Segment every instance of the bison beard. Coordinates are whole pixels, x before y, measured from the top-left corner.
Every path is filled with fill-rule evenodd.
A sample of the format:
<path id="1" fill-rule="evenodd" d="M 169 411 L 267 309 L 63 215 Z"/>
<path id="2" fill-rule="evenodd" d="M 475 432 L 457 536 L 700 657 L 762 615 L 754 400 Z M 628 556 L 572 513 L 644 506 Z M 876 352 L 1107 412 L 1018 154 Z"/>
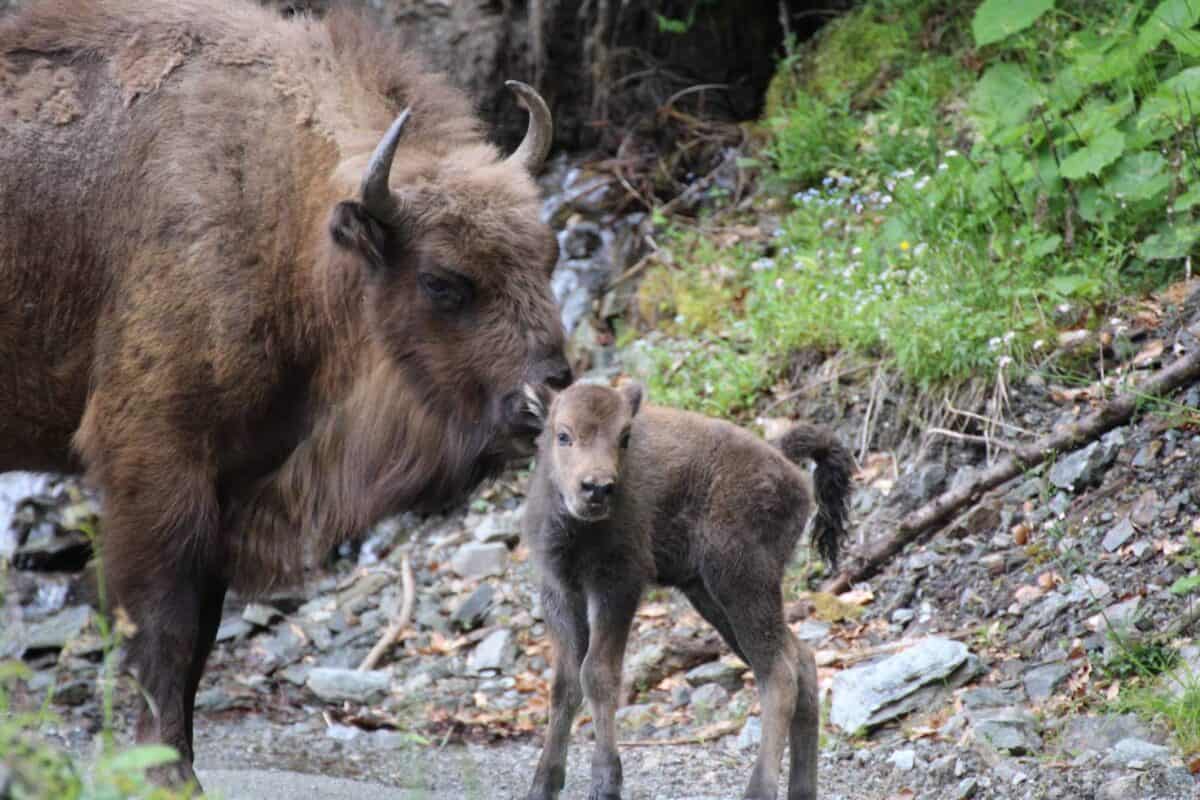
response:
<path id="1" fill-rule="evenodd" d="M 558 249 L 553 233 L 538 220 L 539 196 L 532 177 L 550 147 L 550 111 L 530 87 L 511 85 L 531 116 L 527 138 L 507 159 L 487 143 L 466 98 L 357 16 L 335 11 L 325 21 L 287 20 L 241 0 L 41 0 L 0 21 L 0 456 L 0 469 L 84 470 L 103 493 L 103 558 L 109 603 L 124 609 L 134 628 L 126 654 L 149 706 L 139 718 L 137 738 L 176 746 L 183 760 L 163 778 L 191 780 L 193 701 L 230 587 L 253 594 L 300 581 L 313 558 L 387 514 L 405 509 L 436 510 L 456 501 L 531 442 L 528 420 L 519 415 L 521 387 L 569 384 L 561 327 L 548 286 Z"/>

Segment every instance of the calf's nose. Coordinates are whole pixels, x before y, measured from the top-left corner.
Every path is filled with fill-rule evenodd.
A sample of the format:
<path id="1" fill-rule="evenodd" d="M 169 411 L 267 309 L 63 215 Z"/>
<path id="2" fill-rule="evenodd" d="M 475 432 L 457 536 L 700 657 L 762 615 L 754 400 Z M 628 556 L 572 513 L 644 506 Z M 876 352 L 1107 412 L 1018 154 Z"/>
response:
<path id="1" fill-rule="evenodd" d="M 581 489 L 588 499 L 594 502 L 599 502 L 605 500 L 612 495 L 615 485 L 615 481 L 608 478 L 592 478 L 581 481 Z"/>

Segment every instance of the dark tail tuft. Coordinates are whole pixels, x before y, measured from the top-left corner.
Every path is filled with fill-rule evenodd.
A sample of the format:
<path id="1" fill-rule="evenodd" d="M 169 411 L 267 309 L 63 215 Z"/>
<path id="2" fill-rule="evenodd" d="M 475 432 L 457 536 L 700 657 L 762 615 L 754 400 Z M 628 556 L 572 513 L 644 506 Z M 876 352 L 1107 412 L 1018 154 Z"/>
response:
<path id="1" fill-rule="evenodd" d="M 822 428 L 800 423 L 772 443 L 790 460 L 797 463 L 804 458 L 812 458 L 816 463 L 814 483 L 818 508 L 814 523 L 813 540 L 821 556 L 832 569 L 836 569 L 847 530 L 851 481 L 855 466 L 851 454 L 831 432 Z"/>

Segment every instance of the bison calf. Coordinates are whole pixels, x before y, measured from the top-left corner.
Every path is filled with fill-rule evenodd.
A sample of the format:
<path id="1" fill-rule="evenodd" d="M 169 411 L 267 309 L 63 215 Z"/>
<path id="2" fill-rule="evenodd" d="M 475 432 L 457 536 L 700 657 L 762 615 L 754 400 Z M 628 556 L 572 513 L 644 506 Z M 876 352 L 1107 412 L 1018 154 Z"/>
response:
<path id="1" fill-rule="evenodd" d="M 541 573 L 543 606 L 553 646 L 554 673 L 549 731 L 528 800 L 553 800 L 564 786 L 567 742 L 573 718 L 585 694 L 591 706 L 596 732 L 590 799 L 619 799 L 623 775 L 615 744 L 614 721 L 627 638 L 642 592 L 648 583 L 678 587 L 756 675 L 763 712 L 763 739 L 745 797 L 775 798 L 784 743 L 791 739 L 790 800 L 815 799 L 819 711 L 815 660 L 810 650 L 794 636 L 784 622 L 781 583 L 785 568 L 813 507 L 810 477 L 793 462 L 806 456 L 816 459 L 815 488 L 820 507 L 813 536 L 823 557 L 835 564 L 844 535 L 852 461 L 846 449 L 827 431 L 798 424 L 772 446 L 729 423 L 671 409 L 641 406 L 642 387 L 631 383 L 620 390 L 594 385 L 576 385 L 557 395 L 544 390 L 530 400 L 545 422 L 523 526 Z"/>

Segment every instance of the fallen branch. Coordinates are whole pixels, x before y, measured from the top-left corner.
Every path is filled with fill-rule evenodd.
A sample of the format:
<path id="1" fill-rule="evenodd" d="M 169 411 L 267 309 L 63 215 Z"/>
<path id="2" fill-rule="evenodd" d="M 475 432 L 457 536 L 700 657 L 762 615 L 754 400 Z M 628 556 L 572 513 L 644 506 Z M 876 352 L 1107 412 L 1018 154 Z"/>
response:
<path id="1" fill-rule="evenodd" d="M 412 568 L 407 556 L 402 559 L 402 586 L 403 594 L 400 612 L 393 620 L 375 645 L 363 660 L 358 667 L 358 671 L 367 671 L 374 668 L 387 650 L 394 644 L 408 624 L 412 614 L 415 601 L 415 581 Z"/>
<path id="2" fill-rule="evenodd" d="M 963 508 L 976 500 L 984 493 L 1016 477 L 1029 468 L 1039 465 L 1056 453 L 1072 451 L 1129 420 L 1142 400 L 1168 394 L 1200 377 L 1200 348 L 1161 370 L 1134 390 L 1123 392 L 1085 417 L 1031 443 L 1014 447 L 1011 453 L 971 481 L 946 492 L 904 517 L 893 535 L 871 547 L 856 565 L 843 571 L 824 585 L 821 590 L 837 594 L 847 590 L 855 583 L 869 578 L 907 545 L 924 535 L 941 527 Z"/>
<path id="3" fill-rule="evenodd" d="M 683 745 L 699 744 L 725 737 L 739 731 L 744 722 L 739 720 L 728 720 L 711 725 L 692 736 L 667 739 L 638 739 L 620 742 L 621 747 L 678 746 Z"/>

